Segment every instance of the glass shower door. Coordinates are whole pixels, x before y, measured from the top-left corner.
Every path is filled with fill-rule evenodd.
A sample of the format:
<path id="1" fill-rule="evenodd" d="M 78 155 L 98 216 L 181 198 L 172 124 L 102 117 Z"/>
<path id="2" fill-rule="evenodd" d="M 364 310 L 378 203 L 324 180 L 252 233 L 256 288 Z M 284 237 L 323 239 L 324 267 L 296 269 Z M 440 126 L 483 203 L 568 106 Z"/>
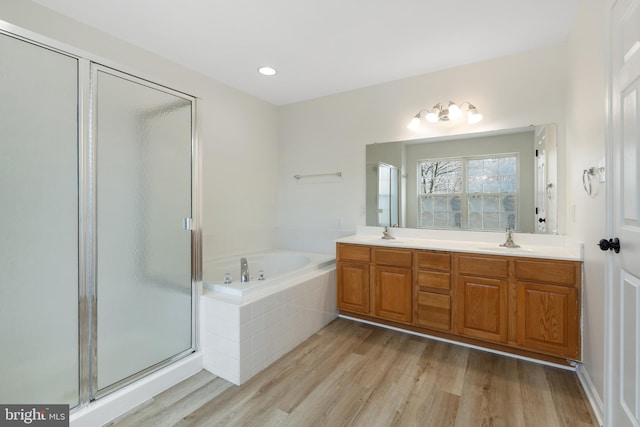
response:
<path id="1" fill-rule="evenodd" d="M 192 101 L 172 91 L 106 68 L 95 66 L 92 75 L 93 121 L 96 192 L 95 201 L 97 245 L 96 250 L 97 335 L 94 363 L 94 378 L 97 371 L 97 387 L 93 393 L 105 393 L 120 386 L 157 365 L 192 351 L 192 244 L 190 228 L 192 205 Z"/>
<path id="2" fill-rule="evenodd" d="M 67 403 L 73 407 L 79 402 L 78 283 L 78 59 L 0 33 L 0 165 L 0 403 Z"/>

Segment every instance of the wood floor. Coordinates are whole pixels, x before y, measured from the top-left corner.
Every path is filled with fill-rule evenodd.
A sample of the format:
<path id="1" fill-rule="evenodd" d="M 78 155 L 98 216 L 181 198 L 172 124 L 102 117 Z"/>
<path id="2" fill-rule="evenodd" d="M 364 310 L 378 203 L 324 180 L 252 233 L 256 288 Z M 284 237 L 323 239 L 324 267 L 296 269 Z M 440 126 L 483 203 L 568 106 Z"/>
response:
<path id="1" fill-rule="evenodd" d="M 507 427 L 528 426 L 552 427 L 557 426 L 598 426 L 574 372 L 492 354 L 339 318 L 243 385 L 239 387 L 203 371 L 150 400 L 110 424 L 114 426 L 314 426 L 427 426 L 442 427 L 503 426 Z"/>

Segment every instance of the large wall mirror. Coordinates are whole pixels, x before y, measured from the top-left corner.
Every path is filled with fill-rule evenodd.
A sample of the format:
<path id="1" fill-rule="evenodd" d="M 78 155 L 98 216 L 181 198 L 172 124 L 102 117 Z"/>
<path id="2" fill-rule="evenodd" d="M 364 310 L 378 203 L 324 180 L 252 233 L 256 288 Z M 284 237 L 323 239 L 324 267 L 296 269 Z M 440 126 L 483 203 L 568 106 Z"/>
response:
<path id="1" fill-rule="evenodd" d="M 426 139 L 371 144 L 366 146 L 366 225 L 414 228 L 480 231 L 504 231 L 507 227 L 519 232 L 557 234 L 557 144 L 555 123 L 515 129 Z"/>

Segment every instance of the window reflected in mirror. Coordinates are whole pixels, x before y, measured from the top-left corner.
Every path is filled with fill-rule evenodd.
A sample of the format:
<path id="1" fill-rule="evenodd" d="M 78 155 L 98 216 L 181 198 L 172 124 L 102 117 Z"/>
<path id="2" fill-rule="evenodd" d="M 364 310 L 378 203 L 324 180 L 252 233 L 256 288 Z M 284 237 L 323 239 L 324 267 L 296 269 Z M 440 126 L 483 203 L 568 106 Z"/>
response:
<path id="1" fill-rule="evenodd" d="M 509 228 L 519 230 L 517 211 L 518 198 L 517 193 L 517 154 L 506 154 L 505 155 L 468 158 L 418 160 L 418 228 L 454 229 L 480 231 L 499 231 Z"/>
<path id="2" fill-rule="evenodd" d="M 515 129 L 406 141 L 370 144 L 366 146 L 366 225 L 479 231 L 503 231 L 508 227 L 522 233 L 557 233 L 557 154 L 556 125 L 550 124 Z M 397 181 L 392 182 L 391 173 Z"/>

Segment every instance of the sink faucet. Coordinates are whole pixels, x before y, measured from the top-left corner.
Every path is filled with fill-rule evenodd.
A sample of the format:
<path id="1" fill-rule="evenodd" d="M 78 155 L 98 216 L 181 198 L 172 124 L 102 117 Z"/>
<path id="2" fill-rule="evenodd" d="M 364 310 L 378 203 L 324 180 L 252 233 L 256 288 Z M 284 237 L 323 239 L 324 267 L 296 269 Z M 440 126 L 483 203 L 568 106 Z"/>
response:
<path id="1" fill-rule="evenodd" d="M 241 282 L 247 282 L 251 279 L 250 278 L 248 263 L 247 259 L 243 257 L 240 261 L 241 277 Z"/>
<path id="2" fill-rule="evenodd" d="M 519 248 L 520 246 L 514 243 L 512 233 L 512 229 L 507 227 L 506 232 L 506 241 L 502 244 L 500 244 L 501 247 L 514 248 Z"/>
<path id="3" fill-rule="evenodd" d="M 391 232 L 388 226 L 385 226 L 383 233 L 383 236 L 380 238 L 388 240 L 395 239 L 395 237 L 391 235 Z"/>

